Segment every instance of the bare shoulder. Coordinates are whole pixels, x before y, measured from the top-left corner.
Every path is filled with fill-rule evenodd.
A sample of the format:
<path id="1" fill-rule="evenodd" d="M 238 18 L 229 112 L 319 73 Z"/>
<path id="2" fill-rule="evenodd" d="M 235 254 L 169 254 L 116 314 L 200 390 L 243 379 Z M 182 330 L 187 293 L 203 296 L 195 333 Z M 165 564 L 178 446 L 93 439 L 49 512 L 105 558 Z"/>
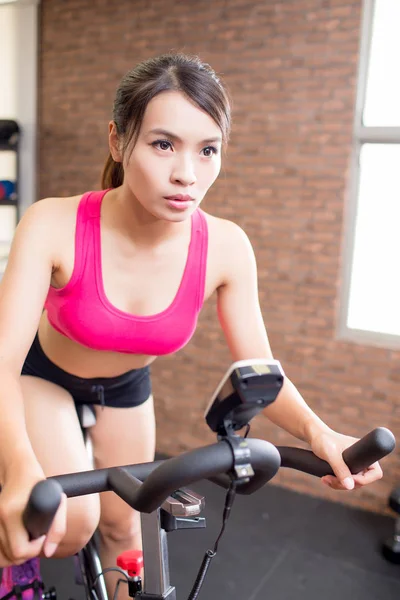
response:
<path id="1" fill-rule="evenodd" d="M 243 271 L 255 269 L 255 259 L 253 249 L 250 241 L 246 233 L 239 225 L 232 221 L 204 213 L 207 220 L 209 236 L 209 248 L 208 269 L 214 283 L 214 290 L 232 280 L 235 274 L 239 274 Z"/>
<path id="2" fill-rule="evenodd" d="M 236 223 L 230 220 L 214 216 L 204 212 L 207 221 L 209 233 L 210 245 L 217 247 L 220 251 L 233 252 L 235 256 L 238 253 L 245 251 L 252 251 L 251 243 L 245 231 Z"/>
<path id="3" fill-rule="evenodd" d="M 75 223 L 77 210 L 81 196 L 73 196 L 71 197 L 50 197 L 39 200 L 28 207 L 23 216 L 21 225 L 31 228 L 42 230 L 46 230 L 46 238 L 64 239 L 64 234 L 68 235 Z"/>
<path id="4" fill-rule="evenodd" d="M 77 209 L 82 195 L 77 196 L 65 197 L 50 197 L 39 200 L 28 207 L 24 214 L 18 229 L 22 229 L 21 234 L 23 237 L 44 238 L 51 254 L 51 258 L 54 268 L 57 268 L 66 247 L 68 247 L 72 244 L 74 239 Z"/>
<path id="5" fill-rule="evenodd" d="M 39 200 L 30 206 L 27 210 L 25 214 L 29 215 L 30 218 L 44 220 L 48 219 L 50 221 L 54 219 L 61 219 L 76 215 L 77 208 L 82 195 L 66 197 L 50 197 Z"/>

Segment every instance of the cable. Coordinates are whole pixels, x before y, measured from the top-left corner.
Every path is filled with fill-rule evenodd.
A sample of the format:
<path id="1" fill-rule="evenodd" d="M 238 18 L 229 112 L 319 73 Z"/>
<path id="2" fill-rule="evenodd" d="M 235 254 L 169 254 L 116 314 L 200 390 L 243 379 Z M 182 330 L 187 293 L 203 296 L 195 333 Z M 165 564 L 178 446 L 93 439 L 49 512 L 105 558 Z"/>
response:
<path id="1" fill-rule="evenodd" d="M 246 431 L 244 437 L 244 438 L 248 438 L 247 437 L 250 431 L 251 427 L 252 426 L 248 423 L 246 426 Z"/>
<path id="2" fill-rule="evenodd" d="M 120 578 L 117 582 L 113 598 L 113 600 L 117 600 L 118 590 L 120 583 L 128 583 L 128 581 L 121 579 Z"/>
<path id="3" fill-rule="evenodd" d="M 222 527 L 214 545 L 214 550 L 207 550 L 204 557 L 197 576 L 189 596 L 187 600 L 196 600 L 202 586 L 212 559 L 216 554 L 220 540 L 225 530 L 226 524 L 229 518 L 231 509 L 236 495 L 236 482 L 232 480 L 226 496 L 224 509 Z"/>
<path id="4" fill-rule="evenodd" d="M 108 572 L 113 571 L 121 573 L 125 578 L 127 583 L 129 582 L 129 579 L 126 573 L 121 569 L 117 567 L 109 567 L 107 568 L 106 568 L 96 575 L 95 579 L 94 579 L 91 587 L 93 589 L 97 582 L 99 578 Z"/>
<path id="5" fill-rule="evenodd" d="M 221 530 L 215 542 L 213 550 L 207 550 L 204 557 L 197 576 L 189 596 L 187 600 L 196 600 L 203 584 L 210 565 L 211 561 L 217 553 L 219 544 L 226 527 L 226 524 L 230 516 L 234 500 L 236 496 L 236 489 L 237 485 L 236 481 L 232 480 L 227 492 L 223 514 Z M 111 567 L 105 569 L 97 575 L 93 582 L 92 589 L 93 589 L 99 577 L 110 571 L 117 571 L 124 575 L 125 579 L 126 580 L 118 579 L 113 599 L 116 600 L 120 582 L 129 583 L 129 578 L 123 570 L 116 567 Z M 247 424 L 244 438 L 247 438 L 250 431 L 250 424 Z"/>
<path id="6" fill-rule="evenodd" d="M 236 482 L 232 481 L 229 488 L 227 493 L 223 515 L 223 521 L 221 529 L 214 546 L 212 558 L 217 552 L 219 543 L 222 536 L 225 530 L 227 521 L 229 518 L 231 509 L 235 498 L 236 492 Z"/>

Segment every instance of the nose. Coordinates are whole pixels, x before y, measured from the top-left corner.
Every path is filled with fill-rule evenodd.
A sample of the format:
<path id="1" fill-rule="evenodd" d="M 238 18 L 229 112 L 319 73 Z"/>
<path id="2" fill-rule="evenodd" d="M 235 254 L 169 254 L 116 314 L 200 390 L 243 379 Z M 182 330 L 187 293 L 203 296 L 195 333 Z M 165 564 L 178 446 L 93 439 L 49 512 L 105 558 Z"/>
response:
<path id="1" fill-rule="evenodd" d="M 185 186 L 189 186 L 194 184 L 197 180 L 194 167 L 193 161 L 191 157 L 186 154 L 176 157 L 171 174 L 171 181 L 174 183 L 179 183 Z"/>

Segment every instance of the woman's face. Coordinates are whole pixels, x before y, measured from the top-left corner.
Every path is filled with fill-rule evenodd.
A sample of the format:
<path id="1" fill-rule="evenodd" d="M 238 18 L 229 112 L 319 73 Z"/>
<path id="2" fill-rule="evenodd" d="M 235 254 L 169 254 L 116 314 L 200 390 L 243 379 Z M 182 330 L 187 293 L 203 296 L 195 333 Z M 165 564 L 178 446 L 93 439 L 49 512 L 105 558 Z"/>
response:
<path id="1" fill-rule="evenodd" d="M 193 104 L 181 92 L 170 91 L 161 93 L 152 99 L 147 106 L 137 142 L 130 155 L 126 153 L 123 161 L 124 169 L 124 184 L 140 203 L 144 209 L 157 218 L 176 222 L 184 220 L 194 212 L 219 174 L 221 165 L 222 134 L 220 128 L 208 114 Z M 115 125 L 110 126 L 110 142 L 115 144 Z"/>

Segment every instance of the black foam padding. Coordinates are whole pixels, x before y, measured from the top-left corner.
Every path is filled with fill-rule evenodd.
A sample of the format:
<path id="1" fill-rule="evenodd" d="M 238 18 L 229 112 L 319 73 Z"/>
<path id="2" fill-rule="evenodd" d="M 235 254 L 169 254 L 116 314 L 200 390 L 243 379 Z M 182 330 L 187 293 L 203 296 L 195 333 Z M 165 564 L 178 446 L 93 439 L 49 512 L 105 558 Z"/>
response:
<path id="1" fill-rule="evenodd" d="M 62 489 L 61 485 L 56 480 L 47 479 L 36 484 L 32 491 L 26 508 L 23 513 L 23 522 L 27 531 L 32 539 L 36 539 L 47 533 L 50 527 L 61 501 Z"/>

